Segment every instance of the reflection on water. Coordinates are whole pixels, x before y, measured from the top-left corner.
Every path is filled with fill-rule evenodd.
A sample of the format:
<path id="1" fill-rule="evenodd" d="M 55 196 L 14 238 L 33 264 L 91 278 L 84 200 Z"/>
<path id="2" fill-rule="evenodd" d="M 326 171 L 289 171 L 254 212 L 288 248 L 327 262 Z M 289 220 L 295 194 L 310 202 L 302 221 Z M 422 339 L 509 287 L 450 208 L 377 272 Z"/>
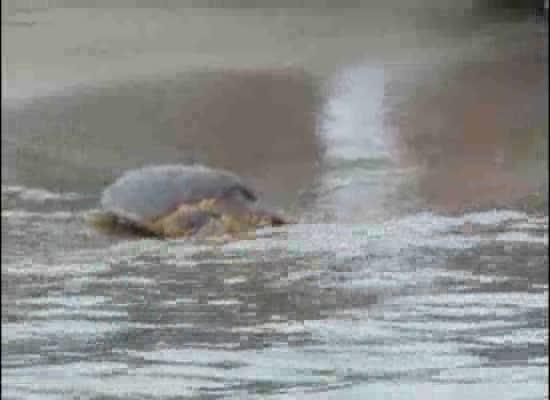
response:
<path id="1" fill-rule="evenodd" d="M 417 12 L 387 18 L 389 8 L 346 9 L 340 13 L 238 9 L 88 9 L 53 7 L 16 9 L 1 4 L 9 12 L 3 73 L 2 132 L 2 395 L 11 399 L 337 398 L 486 398 L 537 399 L 544 396 L 547 374 L 548 224 L 547 197 L 538 195 L 547 182 L 547 56 L 540 52 L 540 26 L 519 23 L 470 32 L 475 24 L 443 30 L 450 17 L 430 26 Z M 130 240 L 93 231 L 83 220 L 96 207 L 101 188 L 124 170 L 145 164 L 195 161 L 228 168 L 245 176 L 276 205 L 293 211 L 300 223 L 259 231 L 255 239 L 215 245 L 188 241 Z"/>

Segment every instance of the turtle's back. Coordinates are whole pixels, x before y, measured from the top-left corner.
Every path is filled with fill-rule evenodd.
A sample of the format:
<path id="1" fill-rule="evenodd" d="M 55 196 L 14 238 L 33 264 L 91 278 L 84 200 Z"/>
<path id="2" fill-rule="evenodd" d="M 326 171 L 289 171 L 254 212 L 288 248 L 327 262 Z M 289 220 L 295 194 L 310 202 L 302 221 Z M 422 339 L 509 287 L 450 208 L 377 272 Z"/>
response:
<path id="1" fill-rule="evenodd" d="M 137 223 L 153 220 L 166 215 L 173 211 L 182 203 L 194 203 L 207 198 L 220 198 L 226 196 L 230 196 L 248 201 L 256 201 L 256 196 L 253 190 L 245 185 L 239 177 L 229 172 L 196 165 L 189 166 L 181 165 L 164 165 L 147 167 L 127 172 L 104 190 L 101 201 L 101 205 L 105 211 Z"/>

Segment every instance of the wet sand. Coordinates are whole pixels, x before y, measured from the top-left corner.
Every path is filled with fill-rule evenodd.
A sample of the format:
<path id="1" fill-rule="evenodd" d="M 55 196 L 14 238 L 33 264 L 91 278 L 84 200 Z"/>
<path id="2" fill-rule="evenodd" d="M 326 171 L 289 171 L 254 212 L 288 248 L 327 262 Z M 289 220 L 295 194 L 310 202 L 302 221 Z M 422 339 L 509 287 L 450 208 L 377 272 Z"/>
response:
<path id="1" fill-rule="evenodd" d="M 27 185 L 67 191 L 89 187 L 98 188 L 116 178 L 122 171 L 144 165 L 198 162 L 215 167 L 228 169 L 244 176 L 261 192 L 273 201 L 294 202 L 299 191 L 314 180 L 322 148 L 316 136 L 316 114 L 320 98 L 317 84 L 312 76 L 301 70 L 283 69 L 239 71 L 227 69 L 186 73 L 162 80 L 133 82 L 109 87 L 84 88 L 59 97 L 39 99 L 23 108 L 6 109 L 2 125 L 6 144 L 14 142 L 6 160 L 15 163 L 17 174 L 10 168 L 14 180 Z"/>
<path id="2" fill-rule="evenodd" d="M 481 60 L 473 60 L 462 63 L 450 71 L 444 72 L 433 81 L 419 85 L 413 95 L 389 114 L 391 124 L 397 127 L 401 163 L 419 166 L 418 184 L 419 192 L 430 208 L 448 212 L 459 212 L 470 209 L 512 206 L 529 196 L 545 197 L 548 178 L 547 169 L 548 123 L 548 59 L 543 46 L 548 46 L 546 32 L 536 31 L 511 39 L 509 43 L 493 45 L 493 54 Z"/>

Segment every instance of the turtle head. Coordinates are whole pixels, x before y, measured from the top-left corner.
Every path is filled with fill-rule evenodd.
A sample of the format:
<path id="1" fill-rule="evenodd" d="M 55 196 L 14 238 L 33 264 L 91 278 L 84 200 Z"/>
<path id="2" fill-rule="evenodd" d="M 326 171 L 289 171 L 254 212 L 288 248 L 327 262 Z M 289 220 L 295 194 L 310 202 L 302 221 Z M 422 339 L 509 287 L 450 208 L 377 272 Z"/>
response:
<path id="1" fill-rule="evenodd" d="M 291 223 L 290 221 L 279 214 L 259 206 L 255 202 L 243 201 L 237 201 L 233 199 L 221 198 L 210 198 L 205 199 L 198 203 L 197 208 L 202 211 L 218 215 L 221 218 L 228 232 L 238 232 L 247 230 L 251 228 L 270 226 L 279 226 Z"/>
<path id="2" fill-rule="evenodd" d="M 271 226 L 280 226 L 286 224 L 287 222 L 279 216 L 272 213 L 267 213 L 247 212 L 249 213 L 235 214 L 228 213 L 221 216 L 221 220 L 225 228 L 225 231 L 229 233 L 238 233 L 247 231 L 252 229 Z"/>
<path id="3" fill-rule="evenodd" d="M 280 226 L 290 223 L 286 219 L 279 215 L 273 212 L 264 210 L 255 210 L 249 213 L 248 217 L 250 224 L 258 226 Z"/>
<path id="4" fill-rule="evenodd" d="M 248 225 L 256 227 L 274 226 L 275 227 L 284 225 L 292 223 L 290 220 L 278 213 L 269 209 L 260 206 L 256 204 L 249 204 L 243 211 L 242 218 Z"/>

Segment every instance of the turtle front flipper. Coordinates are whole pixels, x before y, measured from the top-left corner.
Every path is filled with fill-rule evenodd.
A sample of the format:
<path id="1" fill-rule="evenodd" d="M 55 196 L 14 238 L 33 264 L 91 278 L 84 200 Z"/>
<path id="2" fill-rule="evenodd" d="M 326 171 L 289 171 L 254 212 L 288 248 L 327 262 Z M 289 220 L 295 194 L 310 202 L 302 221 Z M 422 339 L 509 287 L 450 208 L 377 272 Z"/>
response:
<path id="1" fill-rule="evenodd" d="M 99 231 L 109 234 L 114 234 L 135 236 L 148 237 L 155 237 L 162 236 L 152 230 L 150 226 L 142 224 L 108 212 L 93 212 L 86 216 L 86 223 Z"/>
<path id="2" fill-rule="evenodd" d="M 192 205 L 186 204 L 181 204 L 175 211 L 168 215 L 160 218 L 149 224 L 149 229 L 158 235 L 167 238 L 190 237 L 195 235 L 206 226 L 217 220 L 221 217 L 212 211 L 204 210 Z"/>
<path id="3" fill-rule="evenodd" d="M 234 235 L 266 226 L 279 226 L 288 223 L 286 219 L 275 213 L 258 207 L 255 203 L 231 198 L 208 198 L 192 204 L 185 203 L 180 205 L 176 210 L 165 216 L 146 224 L 147 229 L 158 236 L 167 238 L 194 237 L 199 238 Z"/>

